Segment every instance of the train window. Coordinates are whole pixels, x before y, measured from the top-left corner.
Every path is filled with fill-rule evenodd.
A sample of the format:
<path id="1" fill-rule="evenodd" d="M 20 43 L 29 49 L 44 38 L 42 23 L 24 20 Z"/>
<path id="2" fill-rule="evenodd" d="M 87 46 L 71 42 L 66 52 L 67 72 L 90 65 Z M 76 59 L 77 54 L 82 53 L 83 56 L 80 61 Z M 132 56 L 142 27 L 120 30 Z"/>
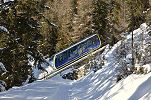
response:
<path id="1" fill-rule="evenodd" d="M 92 48 L 93 50 L 96 49 L 100 47 L 100 42 L 102 41 L 100 41 L 98 36 L 96 34 L 84 40 L 82 40 L 82 41 L 67 49 L 62 52 L 61 52 L 54 57 L 56 57 L 55 60 L 55 67 L 58 68 L 72 61 L 77 60 L 77 58 L 81 57 L 90 52 Z"/>

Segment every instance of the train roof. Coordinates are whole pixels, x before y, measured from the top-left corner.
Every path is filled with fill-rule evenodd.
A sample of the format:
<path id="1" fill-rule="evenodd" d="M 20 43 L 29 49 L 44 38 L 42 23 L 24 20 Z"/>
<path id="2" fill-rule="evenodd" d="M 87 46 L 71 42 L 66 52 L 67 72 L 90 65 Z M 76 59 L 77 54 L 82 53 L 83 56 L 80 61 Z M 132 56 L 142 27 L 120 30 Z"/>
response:
<path id="1" fill-rule="evenodd" d="M 83 42 L 84 41 L 85 41 L 96 35 L 98 36 L 98 34 L 93 34 L 93 35 L 82 40 L 81 41 L 74 44 L 67 48 L 62 51 L 59 52 L 54 55 L 55 56 L 62 53 L 63 52 L 70 49 L 71 48 Z"/>

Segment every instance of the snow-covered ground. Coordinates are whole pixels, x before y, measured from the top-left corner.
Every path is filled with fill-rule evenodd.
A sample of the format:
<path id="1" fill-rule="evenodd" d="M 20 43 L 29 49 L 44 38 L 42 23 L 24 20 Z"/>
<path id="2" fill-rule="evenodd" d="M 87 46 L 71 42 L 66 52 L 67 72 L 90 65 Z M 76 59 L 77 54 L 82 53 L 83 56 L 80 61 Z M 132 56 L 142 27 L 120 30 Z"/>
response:
<path id="1" fill-rule="evenodd" d="M 147 69 L 148 74 L 132 74 L 117 82 L 117 75 L 123 74 L 122 73 L 121 68 L 123 68 L 123 63 L 121 63 L 122 58 L 127 63 L 129 63 L 129 59 L 131 58 L 131 50 L 129 49 L 123 49 L 127 51 L 126 52 L 125 58 L 120 54 L 124 51 L 120 48 L 125 44 L 124 48 L 130 47 L 131 38 L 131 34 L 127 34 L 126 38 L 124 41 L 120 41 L 111 48 L 113 49 L 106 49 L 102 55 L 100 55 L 96 56 L 95 60 L 96 60 L 98 64 L 99 62 L 100 57 L 104 57 L 104 65 L 101 69 L 94 73 L 93 71 L 90 72 L 85 76 L 78 80 L 73 81 L 67 80 L 62 79 L 60 75 L 58 75 L 50 79 L 46 80 L 37 81 L 33 83 L 25 85 L 21 87 L 14 87 L 11 89 L 7 91 L 3 92 L 0 93 L 0 100 L 139 100 L 137 99 L 144 100 L 150 100 L 151 96 L 151 84 L 150 86 L 151 80 L 151 73 L 149 73 L 151 68 L 151 67 L 150 63 L 143 66 Z M 150 39 L 148 35 L 149 29 L 144 23 L 140 28 L 134 31 L 135 43 L 136 46 L 141 44 L 145 44 L 143 48 L 141 47 L 137 47 L 138 51 L 141 52 L 146 48 L 147 48 L 147 44 L 151 44 Z M 144 33 L 142 39 L 142 33 Z M 144 39 L 143 43 L 141 40 Z M 141 53 L 145 55 L 142 56 L 146 56 L 144 53 Z"/>
<path id="2" fill-rule="evenodd" d="M 138 99 L 143 100 L 150 100 L 151 98 L 151 84 L 150 86 L 151 80 L 151 73 L 144 75 L 135 75 L 133 74 L 129 76 L 125 79 L 116 84 L 111 90 L 109 90 L 103 97 L 102 96 L 100 100 L 140 100 Z"/>

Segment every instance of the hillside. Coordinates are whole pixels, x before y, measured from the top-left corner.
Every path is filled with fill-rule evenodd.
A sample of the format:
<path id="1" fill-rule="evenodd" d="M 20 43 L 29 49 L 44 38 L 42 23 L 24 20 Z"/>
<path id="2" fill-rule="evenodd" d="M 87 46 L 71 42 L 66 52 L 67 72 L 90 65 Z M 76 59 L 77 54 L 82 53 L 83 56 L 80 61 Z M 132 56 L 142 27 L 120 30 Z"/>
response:
<path id="1" fill-rule="evenodd" d="M 105 51 L 100 55 L 97 55 L 94 60 L 96 61 L 98 66 L 102 56 L 103 58 L 104 64 L 101 69 L 95 72 L 92 70 L 85 76 L 78 80 L 73 81 L 69 80 L 62 79 L 60 75 L 54 77 L 50 79 L 46 80 L 37 81 L 33 83 L 20 87 L 14 87 L 11 89 L 5 92 L 1 92 L 0 95 L 0 99 L 5 100 L 43 100 L 41 99 L 48 100 L 102 100 L 139 100 L 150 100 L 151 96 L 150 84 L 151 80 L 150 81 L 151 62 L 150 55 L 151 53 L 149 48 L 150 46 L 151 39 L 150 35 L 151 27 L 146 25 L 144 22 L 138 29 L 134 30 L 134 38 L 135 42 L 134 43 L 136 52 L 139 54 L 140 52 L 144 51 L 141 57 L 142 59 L 134 65 L 136 66 L 135 67 L 139 68 L 134 71 L 130 70 L 131 66 L 131 58 L 132 58 L 130 46 L 128 45 L 131 45 L 131 37 L 132 33 L 124 33 L 125 37 L 125 38 L 114 45 L 111 49 L 107 46 Z M 120 80 L 119 81 L 118 76 L 122 76 Z M 141 45 L 141 44 L 143 43 L 144 44 L 143 49 Z M 123 49 L 123 44 L 126 49 Z M 126 53 L 122 54 L 124 50 Z M 144 68 L 141 71 L 140 68 Z M 143 41 L 142 38 L 142 33 L 143 35 Z M 138 60 L 137 56 L 135 59 Z M 126 67 L 125 65 L 126 62 Z"/>

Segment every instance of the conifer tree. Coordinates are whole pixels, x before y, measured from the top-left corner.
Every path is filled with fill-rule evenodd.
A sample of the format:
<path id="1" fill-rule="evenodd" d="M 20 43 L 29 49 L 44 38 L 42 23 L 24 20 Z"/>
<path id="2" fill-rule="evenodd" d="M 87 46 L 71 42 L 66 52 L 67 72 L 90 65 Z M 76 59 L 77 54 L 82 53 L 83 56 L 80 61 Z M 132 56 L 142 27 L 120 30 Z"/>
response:
<path id="1" fill-rule="evenodd" d="M 119 9 L 119 4 L 115 1 L 111 0 L 108 2 L 109 1 L 99 0 L 94 0 L 93 3 L 94 7 L 93 16 L 93 21 L 94 25 L 93 29 L 96 31 L 94 32 L 100 34 L 101 38 L 101 40 L 107 44 L 108 43 L 112 45 L 116 42 L 116 39 L 114 35 L 117 31 L 115 27 L 113 27 L 117 24 L 118 20 L 114 14 L 114 9 Z"/>
<path id="2" fill-rule="evenodd" d="M 107 20 L 108 13 L 108 9 L 107 8 L 108 4 L 102 0 L 94 0 L 93 3 L 94 7 L 93 16 L 93 22 L 94 26 L 92 27 L 95 31 L 93 32 L 100 34 L 101 38 L 102 41 L 106 41 L 106 38 L 110 35 L 106 32 L 107 26 L 106 28 L 107 24 L 108 21 Z"/>
<path id="3" fill-rule="evenodd" d="M 42 18 L 41 13 L 45 11 L 44 10 L 43 4 L 46 3 L 47 0 L 42 1 L 32 0 L 17 0 L 19 1 L 15 1 L 13 6 L 9 9 L 5 11 L 1 12 L 1 19 L 0 24 L 5 25 L 6 27 L 9 31 L 9 33 L 3 33 L 1 36 L 1 38 L 5 37 L 4 42 L 3 40 L 0 44 L 3 48 L 0 52 L 0 62 L 1 62 L 5 65 L 8 72 L 7 72 L 0 76 L 0 79 L 5 81 L 7 84 L 7 89 L 13 86 L 20 86 L 28 77 L 28 75 L 32 76 L 32 65 L 31 67 L 28 63 L 28 56 L 26 55 L 32 55 L 30 56 L 34 57 L 35 61 L 41 61 L 42 57 L 37 49 L 38 45 L 38 42 L 41 41 L 42 37 L 41 33 L 40 32 L 40 25 L 39 20 Z"/>

